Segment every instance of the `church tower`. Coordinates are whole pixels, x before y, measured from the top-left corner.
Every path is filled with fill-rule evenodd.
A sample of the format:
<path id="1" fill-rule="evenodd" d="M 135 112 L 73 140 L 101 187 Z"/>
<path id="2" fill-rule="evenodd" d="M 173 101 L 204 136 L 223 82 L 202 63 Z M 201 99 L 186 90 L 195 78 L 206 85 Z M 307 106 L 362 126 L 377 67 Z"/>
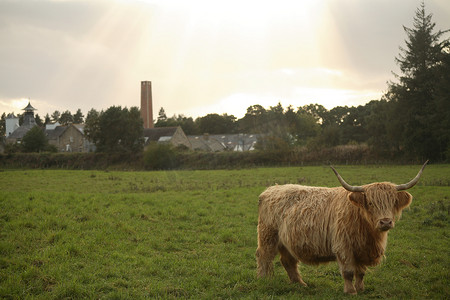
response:
<path id="1" fill-rule="evenodd" d="M 143 120 L 144 129 L 145 128 L 153 128 L 154 126 L 153 122 L 152 101 L 152 94 L 151 81 L 141 81 L 141 116 Z"/>

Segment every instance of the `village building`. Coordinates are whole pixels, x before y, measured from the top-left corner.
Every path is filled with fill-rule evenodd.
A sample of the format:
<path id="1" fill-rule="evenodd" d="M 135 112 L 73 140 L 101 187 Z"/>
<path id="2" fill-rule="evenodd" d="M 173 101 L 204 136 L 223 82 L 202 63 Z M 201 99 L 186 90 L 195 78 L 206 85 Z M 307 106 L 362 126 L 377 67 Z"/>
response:
<path id="1" fill-rule="evenodd" d="M 202 136 L 188 136 L 188 138 L 192 146 L 191 150 L 198 151 L 219 152 L 227 150 L 226 149 L 226 147 L 219 141 L 213 137 L 210 137 L 209 134 L 206 134 Z"/>
<path id="2" fill-rule="evenodd" d="M 231 134 L 213 135 L 205 134 L 201 136 L 187 136 L 192 145 L 192 150 L 198 150 L 214 152 L 227 151 L 238 151 L 238 152 L 255 150 L 255 146 L 257 142 L 259 135 L 255 134 Z"/>
<path id="3" fill-rule="evenodd" d="M 10 132 L 8 137 L 8 132 L 6 133 L 7 135 L 6 142 L 9 143 L 20 143 L 23 138 L 30 129 L 37 125 L 35 120 L 34 115 L 35 108 L 31 106 L 30 101 L 27 106 L 23 110 L 25 111 L 22 125 L 14 130 L 11 134 Z M 15 121 L 13 117 L 12 116 L 10 123 L 11 128 L 13 128 L 18 124 L 18 120 L 16 124 Z M 7 130 L 11 130 L 11 129 L 7 129 Z"/>
<path id="4" fill-rule="evenodd" d="M 9 113 L 11 114 L 8 114 L 5 120 L 5 131 L 6 137 L 9 137 L 14 131 L 20 127 L 19 122 L 19 118 L 14 115 L 14 113 Z"/>
<path id="5" fill-rule="evenodd" d="M 90 152 L 95 151 L 95 146 L 85 138 L 84 131 L 84 124 L 70 124 L 66 126 L 60 126 L 58 122 L 55 124 L 50 124 L 46 125 L 45 133 L 48 140 L 49 144 L 56 146 L 56 147 L 59 152 Z"/>
<path id="6" fill-rule="evenodd" d="M 191 150 L 191 144 L 189 140 L 180 126 L 176 127 L 164 127 L 148 128 L 144 128 L 144 148 L 148 147 L 149 143 L 166 143 L 170 144 L 175 147 L 185 147 Z"/>

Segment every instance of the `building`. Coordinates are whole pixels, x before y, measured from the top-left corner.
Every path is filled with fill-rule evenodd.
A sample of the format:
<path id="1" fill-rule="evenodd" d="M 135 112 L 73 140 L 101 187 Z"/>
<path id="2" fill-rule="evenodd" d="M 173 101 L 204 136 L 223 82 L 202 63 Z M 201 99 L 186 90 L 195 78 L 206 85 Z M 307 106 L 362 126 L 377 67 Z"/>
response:
<path id="1" fill-rule="evenodd" d="M 192 150 L 199 150 L 216 152 L 219 151 L 250 151 L 254 150 L 258 139 L 259 135 L 255 134 L 231 134 L 213 135 L 205 134 L 202 136 L 187 136 L 192 145 Z"/>
<path id="2" fill-rule="evenodd" d="M 9 137 L 14 131 L 20 127 L 19 122 L 19 118 L 14 115 L 14 113 L 10 113 L 12 114 L 8 114 L 5 120 L 6 125 L 5 128 L 6 137 Z"/>
<path id="3" fill-rule="evenodd" d="M 84 133 L 84 124 L 72 124 L 65 126 L 61 126 L 53 124 L 48 124 L 45 129 L 45 133 L 48 140 L 49 144 L 56 146 L 57 150 L 60 152 L 90 152 L 95 151 L 95 145 L 90 142 L 85 138 Z"/>
<path id="4" fill-rule="evenodd" d="M 141 84 L 141 116 L 143 120 L 144 129 L 145 128 L 154 128 L 153 119 L 153 115 L 152 94 L 152 88 L 151 81 L 142 81 Z"/>
<path id="5" fill-rule="evenodd" d="M 6 142 L 9 143 L 20 143 L 22 139 L 28 131 L 32 128 L 37 125 L 35 121 L 34 114 L 35 108 L 31 106 L 30 101 L 27 106 L 23 110 L 25 111 L 23 119 L 23 124 L 12 132 L 9 136 L 7 136 Z M 14 121 L 12 121 L 12 124 L 14 124 Z"/>
<path id="6" fill-rule="evenodd" d="M 192 150 L 199 151 L 218 152 L 225 151 L 227 147 L 215 138 L 210 136 L 206 134 L 202 136 L 188 136 L 188 138 L 192 146 Z"/>
<path id="7" fill-rule="evenodd" d="M 181 127 L 166 127 L 150 128 L 144 129 L 144 137 L 145 141 L 143 146 L 146 147 L 152 142 L 159 143 L 168 143 L 176 147 L 186 147 L 190 149 L 192 148 L 188 138 L 187 137 Z"/>

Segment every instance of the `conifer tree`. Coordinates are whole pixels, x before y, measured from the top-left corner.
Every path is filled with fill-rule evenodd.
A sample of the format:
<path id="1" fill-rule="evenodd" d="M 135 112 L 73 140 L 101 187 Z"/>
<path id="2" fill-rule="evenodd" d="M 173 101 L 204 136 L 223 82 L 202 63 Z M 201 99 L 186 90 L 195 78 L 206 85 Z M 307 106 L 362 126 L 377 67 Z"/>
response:
<path id="1" fill-rule="evenodd" d="M 395 59 L 401 70 L 401 74 L 396 76 L 399 82 L 390 82 L 388 91 L 384 98 L 392 102 L 392 110 L 387 126 L 387 136 L 390 141 L 391 146 L 406 153 L 412 158 L 422 159 L 426 158 L 433 159 L 439 159 L 443 150 L 436 146 L 439 142 L 439 137 L 436 133 L 435 125 L 439 126 L 433 118 L 437 113 L 436 98 L 436 91 L 439 79 L 443 75 L 439 70 L 449 44 L 449 39 L 440 40 L 447 31 L 435 31 L 435 24 L 432 20 L 432 14 L 426 14 L 425 5 L 422 1 L 413 20 L 413 28 L 403 27 L 408 38 L 405 40 L 406 48 L 400 47 L 400 55 Z"/>

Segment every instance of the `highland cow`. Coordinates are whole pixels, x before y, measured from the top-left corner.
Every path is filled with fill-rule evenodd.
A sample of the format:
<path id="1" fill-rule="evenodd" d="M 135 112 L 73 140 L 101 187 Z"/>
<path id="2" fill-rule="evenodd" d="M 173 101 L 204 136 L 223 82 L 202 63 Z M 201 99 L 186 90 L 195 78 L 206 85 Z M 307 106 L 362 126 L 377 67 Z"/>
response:
<path id="1" fill-rule="evenodd" d="M 344 281 L 344 293 L 353 294 L 364 290 L 363 278 L 368 267 L 378 265 L 383 258 L 387 242 L 388 231 L 393 228 L 403 209 L 410 205 L 413 197 L 406 190 L 414 186 L 418 181 L 428 161 L 422 167 L 414 179 L 405 184 L 397 185 L 387 182 L 369 184 L 361 186 L 349 186 L 336 170 L 332 168 L 342 186 L 333 188 L 313 187 L 289 184 L 272 186 L 266 189 L 259 198 L 258 237 L 258 247 L 256 252 L 258 277 L 262 277 L 273 274 L 273 258 L 280 252 L 280 259 L 291 281 L 306 286 L 300 275 L 297 265 L 299 261 L 314 265 L 331 261 L 337 261 Z"/>

